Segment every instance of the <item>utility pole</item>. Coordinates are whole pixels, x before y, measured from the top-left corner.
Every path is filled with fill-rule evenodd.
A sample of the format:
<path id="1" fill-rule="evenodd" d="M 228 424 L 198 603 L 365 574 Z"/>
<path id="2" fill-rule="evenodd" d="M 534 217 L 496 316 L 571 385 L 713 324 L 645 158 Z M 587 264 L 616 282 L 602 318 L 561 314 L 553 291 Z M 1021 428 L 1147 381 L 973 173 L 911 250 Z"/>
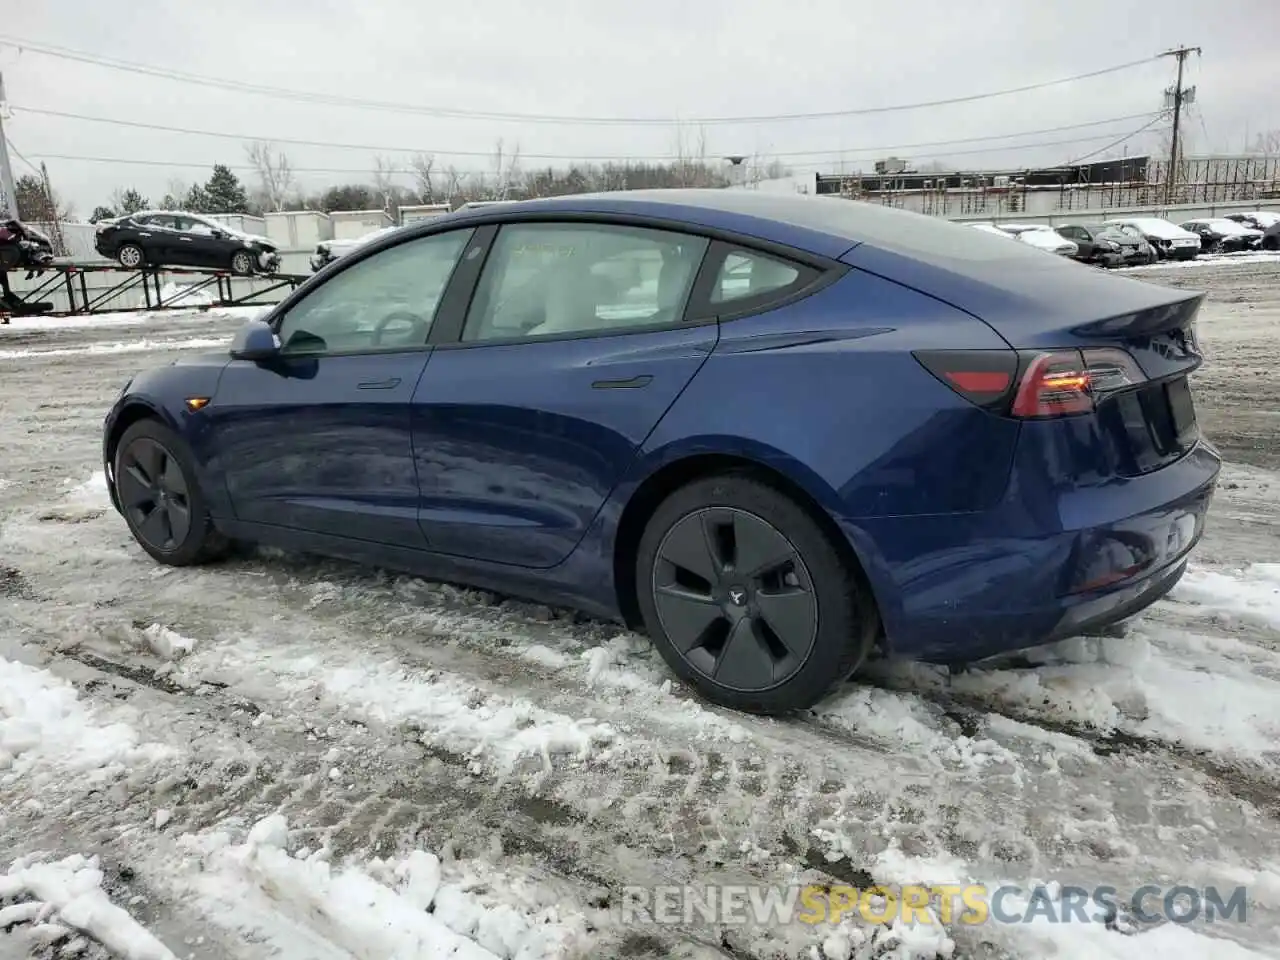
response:
<path id="1" fill-rule="evenodd" d="M 1184 99 L 1188 102 L 1194 101 L 1195 88 L 1187 90 L 1182 87 L 1185 59 L 1194 51 L 1198 56 L 1202 52 L 1200 47 L 1180 47 L 1161 54 L 1161 56 L 1173 56 L 1177 58 L 1177 78 L 1175 87 L 1170 91 L 1166 91 L 1166 97 L 1171 95 L 1173 103 L 1173 117 L 1169 163 L 1166 180 L 1164 201 L 1166 206 L 1172 203 L 1174 186 L 1176 181 L 1178 158 L 1181 110 Z"/>
<path id="2" fill-rule="evenodd" d="M 7 136 L 4 131 L 3 122 L 8 111 L 7 99 L 4 88 L 3 76 L 0 72 L 0 189 L 3 193 L 0 203 L 0 212 L 8 219 L 18 219 L 18 214 L 16 190 L 9 156 Z"/>

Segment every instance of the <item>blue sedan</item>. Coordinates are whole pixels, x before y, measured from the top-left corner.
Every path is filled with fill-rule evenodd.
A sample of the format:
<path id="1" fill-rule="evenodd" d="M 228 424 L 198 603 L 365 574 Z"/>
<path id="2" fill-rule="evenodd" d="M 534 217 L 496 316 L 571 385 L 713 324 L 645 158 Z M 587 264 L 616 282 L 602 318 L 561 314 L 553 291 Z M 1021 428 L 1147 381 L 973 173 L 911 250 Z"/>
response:
<path id="1" fill-rule="evenodd" d="M 113 501 L 141 547 L 161 564 L 211 562 L 238 541 L 331 555 L 575 608 L 646 631 L 675 673 L 712 702 L 766 714 L 809 707 L 873 653 L 964 663 L 1095 629 L 1134 615 L 1172 589 L 1201 533 L 1221 462 L 1198 428 L 1187 377 L 1201 362 L 1193 325 L 1204 295 L 1107 275 L 1044 252 L 937 219 L 858 202 L 727 190 L 678 190 L 575 196 L 476 209 L 396 230 L 327 266 L 222 350 L 147 371 L 129 382 L 105 419 L 103 455 Z"/>

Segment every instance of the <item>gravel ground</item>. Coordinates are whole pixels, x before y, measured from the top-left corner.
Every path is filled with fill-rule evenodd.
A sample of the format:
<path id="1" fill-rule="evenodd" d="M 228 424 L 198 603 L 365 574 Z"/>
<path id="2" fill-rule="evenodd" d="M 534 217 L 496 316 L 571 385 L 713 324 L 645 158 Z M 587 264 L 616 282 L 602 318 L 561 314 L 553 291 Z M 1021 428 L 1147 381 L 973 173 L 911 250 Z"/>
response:
<path id="1" fill-rule="evenodd" d="M 97 855 L 102 892 L 137 921 L 132 940 L 93 928 L 80 956 L 299 957 L 473 956 L 376 946 L 392 921 L 379 896 L 343 894 L 359 879 L 412 902 L 411 857 L 434 853 L 456 896 L 430 914 L 493 956 L 936 957 L 1270 956 L 1280 938 L 1280 495 L 1280 407 L 1272 360 L 1280 340 L 1280 260 L 1134 271 L 1145 280 L 1208 290 L 1199 328 L 1209 361 L 1194 381 L 1202 425 L 1229 462 L 1194 569 L 1175 594 L 1113 637 L 1073 640 L 1019 661 L 960 672 L 887 664 L 795 720 L 764 720 L 703 707 L 678 687 L 644 639 L 561 611 L 336 562 L 261 551 L 198 571 L 157 568 L 134 544 L 107 502 L 98 466 L 102 414 L 133 371 L 228 338 L 245 314 L 216 312 L 0 326 L 0 668 L 0 812 L 0 865 Z M 1111 924 L 928 924 L 890 929 L 855 917 L 837 929 L 683 917 L 671 924 L 642 923 L 618 911 L 626 884 L 761 885 L 941 882 L 1017 883 L 1247 887 L 1246 923 L 1147 924 L 1123 915 Z M 3 914 L 26 901 L 0 876 L 0 955 L 58 956 L 68 939 Z M 511 916 L 550 939 L 538 947 L 495 934 Z M 274 846 L 249 829 L 278 813 L 290 829 Z M 167 952 L 144 952 L 143 926 Z"/>

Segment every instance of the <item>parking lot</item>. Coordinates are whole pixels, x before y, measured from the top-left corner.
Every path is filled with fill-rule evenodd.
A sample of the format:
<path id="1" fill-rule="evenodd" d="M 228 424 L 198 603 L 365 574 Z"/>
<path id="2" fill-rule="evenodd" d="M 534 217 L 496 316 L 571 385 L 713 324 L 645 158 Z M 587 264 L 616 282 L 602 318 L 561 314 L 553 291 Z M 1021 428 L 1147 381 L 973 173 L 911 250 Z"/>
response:
<path id="1" fill-rule="evenodd" d="M 646 640 L 612 625 L 483 593 L 330 561 L 261 551 L 208 569 L 164 569 L 145 557 L 109 504 L 99 461 L 101 416 L 133 371 L 227 342 L 247 310 L 15 322 L 0 334 L 0 850 L 60 866 L 0 873 L 0 904 L 23 884 L 51 903 L 92 868 L 63 858 L 98 855 L 103 882 L 84 956 L 191 957 L 847 957 L 1242 957 L 1268 955 L 1280 937 L 1280 334 L 1280 256 L 1255 255 L 1138 269 L 1133 277 L 1208 291 L 1198 328 L 1208 361 L 1194 379 L 1200 424 L 1228 461 L 1194 566 L 1177 590 L 1118 635 L 1076 639 L 1019 660 L 960 672 L 882 664 L 799 719 L 767 720 L 703 707 L 674 681 Z M 1005 883 L 1027 890 L 1048 881 L 1069 886 L 1246 888 L 1246 922 L 1156 923 L 1122 913 L 1110 923 L 873 923 L 854 911 L 838 926 L 685 916 L 650 924 L 621 911 L 631 886 L 722 884 L 782 890 L 805 884 Z M 54 955 L 75 933 L 0 926 L 0 956 Z M 106 897 L 134 920 L 102 910 Z"/>

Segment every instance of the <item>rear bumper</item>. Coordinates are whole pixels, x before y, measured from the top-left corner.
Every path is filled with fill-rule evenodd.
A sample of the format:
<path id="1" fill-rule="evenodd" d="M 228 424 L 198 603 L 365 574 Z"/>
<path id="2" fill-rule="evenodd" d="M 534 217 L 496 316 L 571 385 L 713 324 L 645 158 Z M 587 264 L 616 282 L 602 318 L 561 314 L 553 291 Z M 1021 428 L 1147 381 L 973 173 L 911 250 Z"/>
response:
<path id="1" fill-rule="evenodd" d="M 1047 643 L 1131 616 L 1163 596 L 1183 574 L 1189 553 L 1201 537 L 1221 464 L 1213 447 L 1201 442 L 1179 461 L 1145 477 L 1063 492 L 1047 499 L 1030 491 L 1014 491 L 999 508 L 979 514 L 884 518 L 844 526 L 865 564 L 880 606 L 890 650 L 896 655 L 943 662 L 970 661 Z"/>

